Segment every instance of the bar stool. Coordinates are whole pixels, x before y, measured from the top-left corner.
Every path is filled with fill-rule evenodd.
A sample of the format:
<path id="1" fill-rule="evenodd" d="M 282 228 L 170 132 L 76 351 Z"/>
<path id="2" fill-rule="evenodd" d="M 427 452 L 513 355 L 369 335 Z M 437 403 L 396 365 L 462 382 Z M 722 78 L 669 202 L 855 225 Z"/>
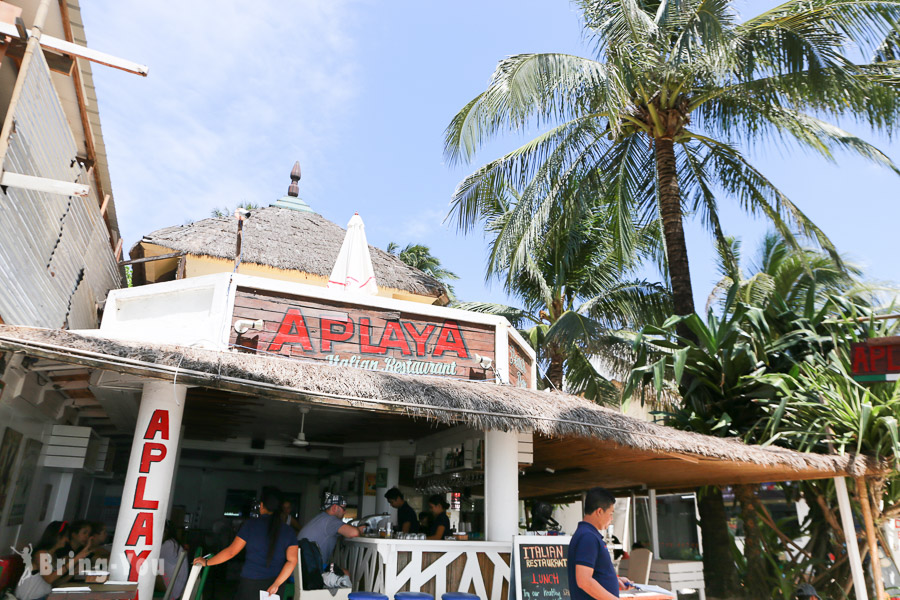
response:
<path id="1" fill-rule="evenodd" d="M 349 593 L 349 600 L 389 600 L 388 596 L 379 593 L 366 591 L 355 591 Z"/>
<path id="2" fill-rule="evenodd" d="M 434 600 L 434 595 L 423 592 L 418 592 L 402 591 L 398 592 L 394 595 L 395 600 Z"/>
<path id="3" fill-rule="evenodd" d="M 442 600 L 480 600 L 479 595 L 460 592 L 447 592 L 442 595 Z"/>

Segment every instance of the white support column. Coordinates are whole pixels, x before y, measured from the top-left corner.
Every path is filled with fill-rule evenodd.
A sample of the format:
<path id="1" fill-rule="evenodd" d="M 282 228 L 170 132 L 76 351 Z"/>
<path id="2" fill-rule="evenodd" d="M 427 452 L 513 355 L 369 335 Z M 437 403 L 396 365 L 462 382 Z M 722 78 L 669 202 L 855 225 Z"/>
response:
<path id="1" fill-rule="evenodd" d="M 649 505 L 651 532 L 651 541 L 653 549 L 654 559 L 660 560 L 658 521 L 657 498 L 655 489 L 649 489 Z"/>
<path id="2" fill-rule="evenodd" d="M 399 479 L 399 465 L 400 459 L 397 455 L 392 453 L 392 445 L 388 442 L 384 442 L 380 445 L 377 463 L 377 469 L 387 469 L 386 485 L 383 487 L 376 487 L 376 494 L 375 513 L 388 513 L 395 517 L 397 512 L 390 505 L 384 495 L 389 489 L 398 485 Z"/>
<path id="3" fill-rule="evenodd" d="M 138 599 L 152 600 L 155 576 L 153 567 L 159 556 L 166 514 L 169 506 L 187 386 L 159 381 L 150 381 L 144 384 L 137 421 L 110 558 L 110 579 L 121 581 L 138 581 Z"/>
<path id="4" fill-rule="evenodd" d="M 486 537 L 488 541 L 510 542 L 513 536 L 518 534 L 518 433 L 514 431 L 508 432 L 492 430 L 485 432 L 485 503 Z"/>
<path id="5" fill-rule="evenodd" d="M 177 473 L 178 466 L 180 463 L 182 447 L 183 446 L 182 442 L 184 438 L 185 426 L 180 427 L 175 458 L 175 467 L 173 470 L 172 481 L 170 487 L 171 492 L 169 495 L 169 499 L 167 508 L 164 514 L 167 521 L 171 518 L 171 514 L 174 498 L 174 490 L 176 489 Z M 180 529 L 184 525 L 180 523 L 175 525 Z"/>
<path id="6" fill-rule="evenodd" d="M 856 600 L 868 600 L 867 591 L 859 550 L 851 506 L 845 477 L 835 477 L 834 479 L 839 507 L 852 577 Z"/>

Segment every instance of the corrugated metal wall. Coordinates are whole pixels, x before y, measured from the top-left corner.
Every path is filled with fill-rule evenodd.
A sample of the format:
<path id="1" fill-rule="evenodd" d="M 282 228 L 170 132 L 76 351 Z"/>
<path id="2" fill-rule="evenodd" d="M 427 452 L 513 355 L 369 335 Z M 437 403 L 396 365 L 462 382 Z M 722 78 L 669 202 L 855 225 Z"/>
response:
<path id="1" fill-rule="evenodd" d="M 0 197 L 0 316 L 6 323 L 55 328 L 94 328 L 98 325 L 96 303 L 105 299 L 108 289 L 122 287 L 121 275 L 109 242 L 109 235 L 99 210 L 99 200 L 94 189 L 87 198 L 68 197 L 9 187 Z M 12 172 L 92 185 L 87 173 L 75 160 L 77 148 L 42 53 L 35 51 L 15 113 L 15 126 L 4 168 Z"/>

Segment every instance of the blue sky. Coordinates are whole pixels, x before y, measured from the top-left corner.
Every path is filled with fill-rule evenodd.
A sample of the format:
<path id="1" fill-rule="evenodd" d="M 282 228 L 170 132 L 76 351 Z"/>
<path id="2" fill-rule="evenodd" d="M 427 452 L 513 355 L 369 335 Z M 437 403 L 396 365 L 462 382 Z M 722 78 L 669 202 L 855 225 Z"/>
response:
<path id="1" fill-rule="evenodd" d="M 588 55 L 576 9 L 565 0 L 513 0 L 434 2 L 403 0 L 292 0 L 227 3 L 198 0 L 173 4 L 130 0 L 82 0 L 82 10 L 89 46 L 150 66 L 150 77 L 143 78 L 95 65 L 94 74 L 119 219 L 126 250 L 153 229 L 208 217 L 212 208 L 244 201 L 267 204 L 286 193 L 292 163 L 299 159 L 303 173 L 299 193 L 318 213 L 344 226 L 356 210 L 365 220 L 369 243 L 384 248 L 389 241 L 425 243 L 461 280 L 455 284 L 460 299 L 505 301 L 498 285 L 484 284 L 485 243 L 480 235 L 461 236 L 451 224 L 442 224 L 454 186 L 471 170 L 526 139 L 514 136 L 489 146 L 470 167 L 449 168 L 442 158 L 442 134 L 452 115 L 485 87 L 498 60 L 513 53 L 556 51 Z M 750 150 L 751 159 L 831 237 L 842 253 L 865 267 L 871 279 L 900 282 L 900 261 L 895 260 L 900 177 L 852 157 L 841 156 L 837 165 L 807 154 L 767 147 Z M 696 221 L 686 227 L 697 306 L 702 307 L 716 278 L 711 241 Z M 741 237 L 749 255 L 767 226 L 751 219 L 722 199 L 725 232 Z M 900 144 L 876 137 L 852 124 L 843 124 L 900 160 Z M 748 17 L 776 4 L 766 0 L 739 1 L 740 12 Z"/>

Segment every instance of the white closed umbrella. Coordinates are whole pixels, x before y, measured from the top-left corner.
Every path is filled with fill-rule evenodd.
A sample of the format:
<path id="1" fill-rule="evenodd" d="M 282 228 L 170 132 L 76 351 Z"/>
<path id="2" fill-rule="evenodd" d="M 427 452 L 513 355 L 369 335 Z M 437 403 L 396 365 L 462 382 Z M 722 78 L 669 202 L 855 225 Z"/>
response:
<path id="1" fill-rule="evenodd" d="M 359 214 L 355 213 L 348 223 L 347 231 L 338 256 L 328 281 L 327 287 L 333 289 L 342 289 L 346 291 L 374 295 L 378 293 L 378 289 L 364 228 L 364 224 Z"/>

